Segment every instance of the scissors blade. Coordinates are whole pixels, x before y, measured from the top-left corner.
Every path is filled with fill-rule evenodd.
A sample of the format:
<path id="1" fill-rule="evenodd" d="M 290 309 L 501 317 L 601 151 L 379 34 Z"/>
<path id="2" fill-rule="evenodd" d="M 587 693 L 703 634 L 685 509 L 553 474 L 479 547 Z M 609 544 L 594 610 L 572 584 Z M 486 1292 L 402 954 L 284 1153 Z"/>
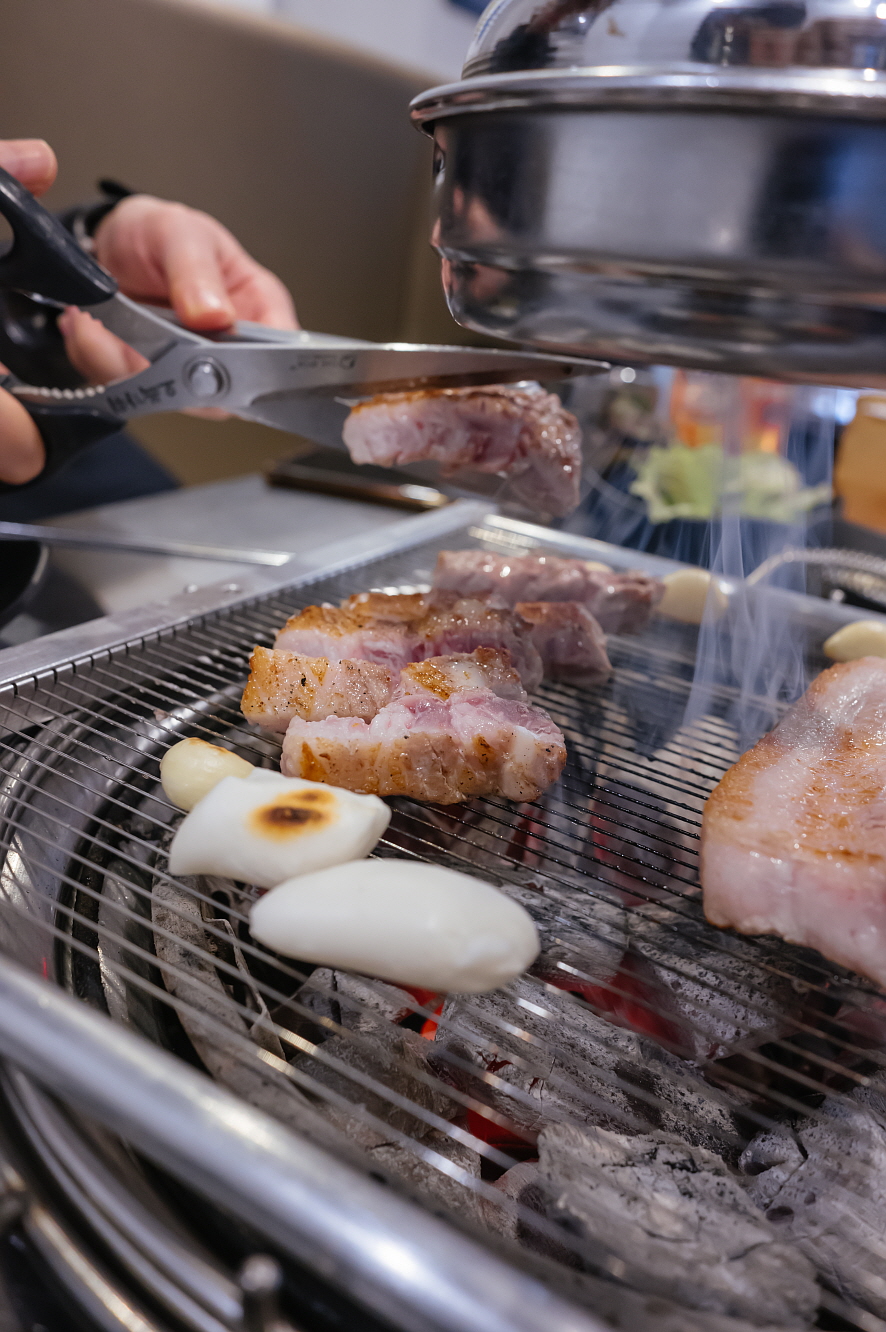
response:
<path id="1" fill-rule="evenodd" d="M 245 408 L 238 408 L 236 414 L 241 417 L 304 437 L 320 445 L 347 451 L 341 435 L 351 409 L 349 404 L 327 395 L 298 393 L 273 393 L 256 399 Z"/>

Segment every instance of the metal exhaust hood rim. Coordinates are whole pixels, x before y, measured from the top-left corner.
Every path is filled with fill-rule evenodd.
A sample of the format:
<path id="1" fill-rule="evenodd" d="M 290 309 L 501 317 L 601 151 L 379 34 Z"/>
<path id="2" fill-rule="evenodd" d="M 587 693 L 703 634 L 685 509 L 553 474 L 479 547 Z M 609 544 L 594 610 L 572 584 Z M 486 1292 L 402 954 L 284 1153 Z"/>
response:
<path id="1" fill-rule="evenodd" d="M 792 68 L 767 70 L 691 64 L 665 64 L 630 66 L 605 66 L 486 75 L 432 88 L 416 96 L 409 106 L 413 123 L 430 134 L 436 121 L 460 115 L 515 109 L 650 107 L 673 105 L 727 111 L 737 110 L 809 113 L 877 120 L 886 118 L 886 76 L 866 80 L 862 71 Z"/>

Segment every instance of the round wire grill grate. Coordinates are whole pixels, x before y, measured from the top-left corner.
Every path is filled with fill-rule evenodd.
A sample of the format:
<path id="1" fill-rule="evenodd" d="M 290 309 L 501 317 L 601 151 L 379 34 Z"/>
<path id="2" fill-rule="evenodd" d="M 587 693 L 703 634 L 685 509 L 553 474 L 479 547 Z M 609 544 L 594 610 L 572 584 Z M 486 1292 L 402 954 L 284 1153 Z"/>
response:
<path id="1" fill-rule="evenodd" d="M 734 736 L 715 709 L 692 728 L 681 724 L 691 679 L 695 632 L 661 622 L 638 638 L 611 639 L 614 679 L 598 690 L 545 687 L 538 698 L 566 734 L 570 760 L 559 784 L 537 803 L 519 806 L 490 798 L 447 810 L 400 799 L 377 854 L 430 860 L 484 875 L 522 902 L 538 922 L 544 949 L 531 974 L 495 995 L 446 1000 L 274 956 L 250 941 L 246 921 L 255 890 L 215 879 L 171 880 L 164 855 L 178 818 L 158 786 L 158 759 L 183 734 L 221 741 L 252 761 L 274 767 L 278 749 L 246 725 L 237 706 L 252 646 L 267 643 L 294 607 L 371 588 L 419 586 L 428 579 L 438 545 L 430 545 L 213 616 L 4 697 L 3 876 L 0 946 L 118 1021 L 194 1064 L 293 1128 L 412 1193 L 595 1311 L 640 1328 L 652 1294 L 680 1328 L 788 1325 L 765 1310 L 765 1291 L 743 1276 L 732 1293 L 713 1292 L 689 1258 L 682 1280 L 663 1277 L 642 1248 L 594 1232 L 580 1210 L 552 1202 L 538 1173 L 551 1129 L 604 1129 L 638 1143 L 693 1148 L 692 1170 L 713 1164 L 769 1233 L 810 1257 L 818 1274 L 817 1307 L 795 1316 L 790 1325 L 884 1328 L 884 1257 L 877 1233 L 881 1124 L 875 1096 L 883 1077 L 884 1008 L 874 989 L 811 953 L 771 940 L 745 940 L 705 925 L 695 873 L 700 817 L 706 795 L 735 757 Z M 818 1168 L 836 1229 L 848 1205 L 859 1218 L 849 1252 L 804 1238 L 778 1198 L 764 1194 L 773 1141 L 805 1151 L 817 1131 L 844 1160 L 838 1172 L 825 1151 Z M 710 1254 L 728 1261 L 729 1226 L 706 1241 Z M 493 547 L 502 538 L 480 530 L 471 541 Z M 857 1168 L 844 1168 L 858 1142 L 860 1155 Z M 691 1191 L 682 1218 L 694 1216 Z"/>

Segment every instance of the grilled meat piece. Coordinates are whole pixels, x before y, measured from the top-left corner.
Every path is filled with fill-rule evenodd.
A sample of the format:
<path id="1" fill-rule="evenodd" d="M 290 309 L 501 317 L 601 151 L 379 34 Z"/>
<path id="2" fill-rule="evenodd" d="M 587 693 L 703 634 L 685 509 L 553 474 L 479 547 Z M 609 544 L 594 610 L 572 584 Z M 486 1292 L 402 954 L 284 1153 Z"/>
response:
<path id="1" fill-rule="evenodd" d="M 345 424 L 343 438 L 355 462 L 391 466 L 429 459 L 441 464 L 447 477 L 464 468 L 508 477 L 512 495 L 532 509 L 556 516 L 570 513 L 580 501 L 581 431 L 575 416 L 565 410 L 557 397 L 537 387 L 492 386 L 382 394 L 356 406 Z"/>
<path id="2" fill-rule="evenodd" d="M 396 673 L 409 663 L 433 657 L 472 653 L 478 647 L 507 651 L 527 690 L 536 689 L 542 678 L 542 663 L 532 639 L 532 628 L 513 611 L 478 600 L 444 596 L 432 602 L 419 594 L 407 596 L 367 594 L 344 601 L 341 607 L 311 606 L 291 618 L 277 636 L 275 647 L 313 657 L 324 657 L 333 662 L 347 659 L 372 661 Z"/>
<path id="3" fill-rule="evenodd" d="M 879 1076 L 878 1086 L 856 1090 L 851 1097 L 828 1097 L 818 1109 L 816 1116 L 789 1130 L 762 1132 L 749 1144 L 741 1158 L 741 1165 L 749 1177 L 745 1186 L 750 1197 L 768 1216 L 785 1240 L 795 1242 L 842 1297 L 886 1320 L 886 1245 L 882 1222 L 886 1207 L 886 1101 Z"/>
<path id="4" fill-rule="evenodd" d="M 248 720 L 270 731 L 284 732 L 294 716 L 317 721 L 331 715 L 369 719 L 391 700 L 395 680 L 389 669 L 373 662 L 346 660 L 330 662 L 326 657 L 315 658 L 284 650 L 271 650 L 256 646 L 250 660 L 251 671 L 241 702 L 241 709 Z"/>
<path id="5" fill-rule="evenodd" d="M 710 922 L 749 934 L 774 933 L 789 941 L 814 947 L 827 957 L 882 984 L 886 983 L 886 658 L 865 658 L 825 670 L 773 731 L 752 748 L 726 774 L 707 802 L 702 829 L 701 868 L 705 911 Z"/>
<path id="6" fill-rule="evenodd" d="M 397 695 L 425 694 L 447 701 L 453 694 L 476 690 L 489 690 L 500 698 L 527 702 L 527 696 L 517 672 L 511 665 L 509 653 L 481 646 L 470 653 L 459 653 L 434 657 L 410 664 L 401 671 Z"/>
<path id="7" fill-rule="evenodd" d="M 397 680 L 389 669 L 371 662 L 346 660 L 330 663 L 327 658 L 312 658 L 280 649 L 272 650 L 257 647 L 252 654 L 250 676 L 240 704 L 246 719 L 270 731 L 285 732 L 294 717 L 317 722 L 331 716 L 371 719 L 397 695 L 425 693 L 446 700 L 454 693 L 477 689 L 490 690 L 499 697 L 526 700 L 527 696 L 507 654 L 483 647 L 471 653 L 438 657 L 406 666 Z"/>
<path id="8" fill-rule="evenodd" d="M 763 1318 L 784 1327 L 805 1327 L 814 1317 L 820 1300 L 812 1266 L 796 1245 L 783 1241 L 782 1231 L 764 1217 L 717 1155 L 700 1148 L 675 1145 L 667 1136 L 657 1134 L 634 1136 L 560 1123 L 547 1126 L 540 1134 L 538 1184 L 549 1196 L 546 1214 L 577 1239 L 590 1267 L 604 1271 L 613 1257 L 626 1267 L 624 1278 L 633 1288 L 675 1299 L 691 1307 L 757 1321 Z"/>
<path id="9" fill-rule="evenodd" d="M 582 560 L 535 554 L 504 556 L 476 551 L 440 552 L 432 580 L 435 593 L 449 592 L 465 597 L 494 597 L 504 605 L 515 606 L 520 602 L 569 601 L 581 602 L 593 614 L 605 632 L 640 632 L 646 625 L 652 612 L 664 594 L 664 583 L 640 571 L 618 573 L 595 568 Z"/>
<path id="10" fill-rule="evenodd" d="M 406 694 L 385 707 L 369 723 L 353 718 L 331 718 L 321 722 L 292 721 L 284 739 L 281 769 L 286 775 L 308 777 L 359 792 L 406 796 L 443 804 L 455 804 L 479 795 L 501 795 L 510 800 L 533 800 L 559 777 L 567 757 L 562 735 L 546 713 L 519 700 L 501 699 L 489 690 L 473 689 L 442 699 L 426 692 Z"/>
<path id="11" fill-rule="evenodd" d="M 341 609 L 357 614 L 368 616 L 377 621 L 406 624 L 422 618 L 428 609 L 429 599 L 425 593 L 403 593 L 366 592 L 353 595 L 341 602 Z"/>
<path id="12" fill-rule="evenodd" d="M 577 602 L 539 602 L 519 602 L 516 609 L 518 615 L 532 626 L 532 639 L 542 659 L 545 677 L 587 687 L 607 681 L 611 672 L 611 664 L 607 655 L 605 635 L 598 622 L 585 606 Z"/>
<path id="13" fill-rule="evenodd" d="M 310 606 L 290 618 L 277 635 L 274 647 L 310 657 L 324 657 L 331 661 L 354 660 L 368 661 L 383 666 L 396 675 L 402 667 L 414 658 L 416 639 L 411 620 L 382 616 L 371 607 L 344 607 Z M 423 613 L 424 601 L 419 598 L 418 612 Z"/>
<path id="14" fill-rule="evenodd" d="M 422 620 L 416 623 L 418 644 L 414 659 L 423 660 L 430 657 L 472 652 L 479 647 L 491 648 L 508 654 L 526 689 L 531 692 L 538 687 L 543 676 L 543 663 L 534 642 L 531 626 L 512 610 L 489 605 L 477 599 L 458 599 L 446 602 L 435 601 Z"/>

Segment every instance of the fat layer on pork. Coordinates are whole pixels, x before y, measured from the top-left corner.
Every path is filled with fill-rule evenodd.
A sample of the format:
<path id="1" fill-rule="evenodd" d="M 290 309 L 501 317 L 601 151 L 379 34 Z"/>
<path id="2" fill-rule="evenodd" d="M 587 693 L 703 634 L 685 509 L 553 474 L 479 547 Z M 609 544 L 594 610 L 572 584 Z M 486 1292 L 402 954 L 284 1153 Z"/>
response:
<path id="1" fill-rule="evenodd" d="M 423 460 L 439 462 L 448 476 L 464 468 L 508 477 L 512 495 L 534 510 L 557 516 L 571 512 L 578 505 L 581 470 L 581 430 L 575 417 L 564 409 L 559 399 L 538 387 L 491 386 L 382 394 L 356 406 L 345 424 L 343 438 L 355 462 L 392 466 Z"/>
<path id="2" fill-rule="evenodd" d="M 433 587 L 436 593 L 448 593 L 466 597 L 492 597 L 504 604 L 515 607 L 519 602 L 574 601 L 584 604 L 606 632 L 637 632 L 643 629 L 664 593 L 664 583 L 639 570 L 617 573 L 592 567 L 585 561 L 557 556 L 529 554 L 504 556 L 478 550 L 440 552 L 433 576 Z"/>
<path id="3" fill-rule="evenodd" d="M 746 934 L 774 933 L 789 941 L 814 947 L 827 957 L 882 984 L 886 983 L 886 658 L 865 658 L 825 670 L 776 728 L 753 747 L 726 774 L 707 802 L 702 827 L 701 871 L 706 917 L 717 926 L 731 926 Z"/>

